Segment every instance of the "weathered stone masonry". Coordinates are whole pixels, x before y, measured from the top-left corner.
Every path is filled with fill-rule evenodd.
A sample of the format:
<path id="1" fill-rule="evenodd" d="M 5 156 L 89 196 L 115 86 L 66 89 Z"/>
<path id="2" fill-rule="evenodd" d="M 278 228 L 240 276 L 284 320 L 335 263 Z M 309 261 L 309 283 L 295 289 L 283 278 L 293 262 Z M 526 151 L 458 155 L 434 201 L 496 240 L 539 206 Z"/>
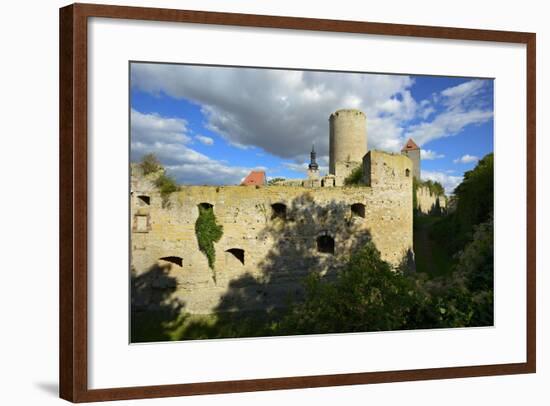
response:
<path id="1" fill-rule="evenodd" d="M 438 196 L 430 191 L 429 187 L 425 186 L 419 186 L 416 193 L 417 195 L 417 207 L 418 211 L 424 214 L 429 214 L 433 210 L 436 205 L 436 201 L 438 201 L 440 208 L 444 210 L 447 208 L 447 204 L 445 196 Z"/>
<path id="2" fill-rule="evenodd" d="M 283 305 L 287 296 L 300 293 L 302 280 L 310 271 L 328 275 L 337 271 L 349 254 L 364 241 L 372 239 L 384 259 L 396 266 L 412 253 L 412 192 L 411 161 L 405 156 L 371 151 L 364 157 L 365 169 L 364 176 L 368 186 L 322 188 L 295 186 L 182 186 L 180 191 L 172 194 L 165 205 L 149 178 L 140 177 L 138 168 L 132 167 L 131 213 L 132 219 L 131 250 L 133 276 L 141 275 L 156 267 L 162 267 L 173 282 L 169 300 L 177 300 L 184 304 L 184 311 L 192 313 L 209 313 L 222 310 L 249 310 Z M 195 233 L 195 224 L 200 203 L 212 205 L 218 223 L 223 225 L 223 237 L 215 244 L 216 256 L 215 266 L 216 280 L 204 254 L 199 250 Z M 141 297 L 142 303 L 136 303 L 137 308 L 149 308 L 156 305 Z"/>
<path id="3" fill-rule="evenodd" d="M 320 178 L 313 148 L 307 179 L 288 180 L 277 186 L 182 186 L 179 191 L 164 199 L 153 185 L 159 173 L 142 176 L 139 166 L 132 164 L 131 193 L 131 223 L 132 311 L 175 307 L 180 311 L 192 313 L 210 313 L 218 311 L 263 310 L 285 305 L 286 299 L 301 296 L 303 278 L 314 271 L 327 279 L 333 278 L 353 251 L 372 239 L 384 259 L 396 267 L 413 256 L 413 213 L 412 182 L 415 162 L 407 156 L 367 150 L 366 116 L 358 110 L 347 109 L 334 112 L 329 119 L 330 152 L 329 174 Z M 195 226 L 199 213 L 199 206 L 212 208 L 218 223 L 223 226 L 223 236 L 214 245 L 216 255 L 214 269 L 210 269 L 206 256 L 198 247 Z M 343 187 L 344 181 L 355 168 L 362 167 L 363 186 Z"/>

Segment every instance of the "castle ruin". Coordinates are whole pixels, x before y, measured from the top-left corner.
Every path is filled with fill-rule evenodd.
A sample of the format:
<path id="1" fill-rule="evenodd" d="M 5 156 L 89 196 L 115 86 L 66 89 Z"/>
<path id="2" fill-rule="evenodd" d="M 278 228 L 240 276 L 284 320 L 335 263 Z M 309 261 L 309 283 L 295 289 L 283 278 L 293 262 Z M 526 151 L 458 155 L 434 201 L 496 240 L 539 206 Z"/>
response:
<path id="1" fill-rule="evenodd" d="M 366 118 L 362 111 L 346 109 L 333 113 L 329 120 L 330 147 L 329 174 L 321 177 L 313 148 L 307 179 L 285 181 L 275 185 L 203 186 L 184 186 L 168 196 L 162 196 L 153 183 L 158 174 L 143 176 L 138 165 L 131 164 L 130 212 L 131 216 L 131 263 L 132 277 L 138 280 L 150 275 L 149 284 L 137 295 L 132 291 L 132 311 L 153 309 L 167 303 L 179 303 L 185 312 L 199 314 L 226 311 L 267 309 L 285 305 L 286 301 L 302 294 L 302 280 L 308 273 L 315 272 L 329 279 L 335 276 L 351 253 L 367 241 L 372 241 L 380 252 L 382 258 L 396 268 L 413 257 L 413 187 L 414 161 L 404 154 L 394 154 L 367 149 Z M 200 207 L 213 210 L 217 223 L 223 227 L 222 238 L 214 244 L 215 260 L 212 269 L 198 244 L 195 229 Z M 362 167 L 362 185 L 345 186 L 344 181 L 357 167 Z M 154 298 L 162 297 L 162 304 Z"/>

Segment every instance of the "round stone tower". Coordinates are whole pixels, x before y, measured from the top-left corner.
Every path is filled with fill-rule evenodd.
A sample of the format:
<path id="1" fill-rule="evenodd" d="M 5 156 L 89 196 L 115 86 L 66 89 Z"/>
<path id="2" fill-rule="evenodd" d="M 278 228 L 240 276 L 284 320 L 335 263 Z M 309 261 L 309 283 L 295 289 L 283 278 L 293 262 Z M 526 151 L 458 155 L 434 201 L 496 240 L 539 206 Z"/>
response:
<path id="1" fill-rule="evenodd" d="M 367 152 L 366 116 L 362 111 L 355 109 L 341 109 L 331 114 L 329 119 L 330 127 L 329 150 L 329 173 L 335 175 L 337 185 L 343 184 L 343 180 L 350 174 L 353 169 L 362 164 L 363 157 Z"/>

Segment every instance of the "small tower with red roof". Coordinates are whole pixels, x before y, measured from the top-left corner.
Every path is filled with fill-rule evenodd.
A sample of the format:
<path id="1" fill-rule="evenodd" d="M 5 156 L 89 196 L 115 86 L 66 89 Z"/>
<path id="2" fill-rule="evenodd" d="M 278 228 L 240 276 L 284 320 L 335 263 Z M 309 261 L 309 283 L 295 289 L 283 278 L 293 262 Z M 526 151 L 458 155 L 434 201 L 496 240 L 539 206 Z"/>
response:
<path id="1" fill-rule="evenodd" d="M 420 153 L 420 149 L 416 143 L 410 137 L 404 146 L 401 151 L 403 155 L 407 156 L 412 160 L 413 164 L 413 177 L 420 181 L 421 178 L 421 168 L 420 164 L 421 158 Z"/>
<path id="2" fill-rule="evenodd" d="M 240 185 L 249 186 L 264 186 L 266 183 L 266 179 L 265 172 L 263 171 L 251 171 L 243 180 Z"/>

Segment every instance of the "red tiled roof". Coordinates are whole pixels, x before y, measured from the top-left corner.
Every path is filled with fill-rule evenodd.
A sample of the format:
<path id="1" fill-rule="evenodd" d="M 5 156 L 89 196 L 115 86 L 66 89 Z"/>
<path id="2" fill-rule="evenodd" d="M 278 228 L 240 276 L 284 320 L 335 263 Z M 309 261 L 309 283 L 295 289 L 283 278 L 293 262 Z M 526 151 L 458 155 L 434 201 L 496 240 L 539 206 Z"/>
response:
<path id="1" fill-rule="evenodd" d="M 266 182 L 265 172 L 263 171 L 251 171 L 245 178 L 241 183 L 241 185 L 264 185 Z"/>
<path id="2" fill-rule="evenodd" d="M 421 149 L 417 146 L 417 144 L 411 139 L 413 138 L 409 138 L 409 139 L 406 143 L 402 149 L 402 151 L 415 150 Z"/>

